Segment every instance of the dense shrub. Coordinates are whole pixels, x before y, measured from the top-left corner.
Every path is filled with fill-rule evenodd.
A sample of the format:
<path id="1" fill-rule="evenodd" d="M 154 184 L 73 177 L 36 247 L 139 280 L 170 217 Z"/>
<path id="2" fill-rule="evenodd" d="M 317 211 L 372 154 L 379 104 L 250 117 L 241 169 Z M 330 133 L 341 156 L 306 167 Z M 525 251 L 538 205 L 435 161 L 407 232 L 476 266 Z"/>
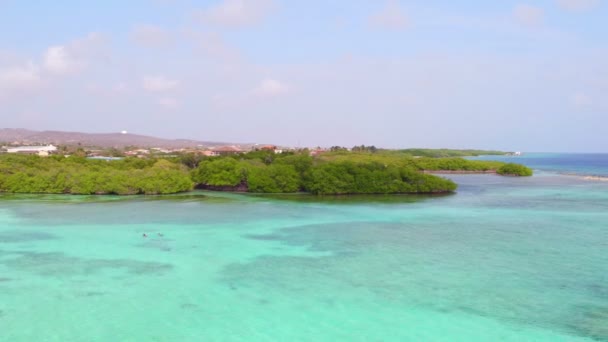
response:
<path id="1" fill-rule="evenodd" d="M 497 169 L 497 173 L 502 175 L 523 176 L 532 176 L 533 174 L 533 170 L 523 165 L 513 163 L 509 163 L 502 166 Z"/>
<path id="2" fill-rule="evenodd" d="M 198 168 L 193 171 L 192 176 L 193 179 L 196 183 L 214 186 L 235 186 L 246 180 L 248 168 L 248 164 L 245 163 L 232 158 L 217 158 L 203 161 L 199 164 Z"/>
<path id="3" fill-rule="evenodd" d="M 426 175 L 409 168 L 375 163 L 334 162 L 322 164 L 313 168 L 311 173 L 311 177 L 307 184 L 306 190 L 315 194 L 363 194 L 408 193 L 430 193 L 455 191 L 456 185 L 452 181 L 431 175 Z"/>
<path id="4" fill-rule="evenodd" d="M 415 158 L 403 151 L 390 151 L 373 149 L 360 146 L 355 153 L 340 149 L 313 158 L 306 153 L 293 153 L 275 154 L 271 151 L 260 151 L 224 157 L 205 157 L 189 154 L 170 159 L 142 158 L 128 158 L 114 161 L 92 160 L 77 156 L 66 158 L 62 156 L 43 158 L 36 156 L 10 155 L 0 155 L 0 192 L 29 193 L 116 194 L 165 194 L 191 190 L 195 183 L 217 190 L 233 190 L 266 193 L 279 193 L 304 191 L 316 194 L 365 194 L 450 192 L 456 190 L 456 184 L 450 180 L 421 172 L 426 170 L 435 171 L 481 171 L 496 170 L 498 174 L 524 176 L 532 175 L 532 170 L 521 165 L 490 161 L 476 161 L 457 158 Z M 449 150 L 441 150 L 440 154 L 454 154 Z M 414 151 L 430 154 L 432 150 Z"/>
<path id="5" fill-rule="evenodd" d="M 164 194 L 181 192 L 191 190 L 193 184 L 187 171 L 179 165 L 163 160 L 144 160 L 133 158 L 116 161 L 89 160 L 77 157 L 62 157 L 42 158 L 35 156 L 7 155 L 0 157 L 0 192 L 23 193 L 56 193 L 79 194 Z"/>
<path id="6" fill-rule="evenodd" d="M 284 193 L 297 192 L 300 188 L 301 181 L 299 175 L 294 167 L 290 165 L 271 165 L 267 166 L 263 166 L 251 167 L 247 179 L 248 188 L 250 192 L 267 193 Z"/>

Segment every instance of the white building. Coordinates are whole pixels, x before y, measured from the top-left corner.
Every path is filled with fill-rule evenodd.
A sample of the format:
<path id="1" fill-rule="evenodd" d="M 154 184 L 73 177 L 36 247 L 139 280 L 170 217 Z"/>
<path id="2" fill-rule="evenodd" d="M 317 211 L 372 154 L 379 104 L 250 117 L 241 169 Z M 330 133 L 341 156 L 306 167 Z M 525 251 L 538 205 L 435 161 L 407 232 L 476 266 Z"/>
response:
<path id="1" fill-rule="evenodd" d="M 48 145 L 46 146 L 27 146 L 11 147 L 7 148 L 7 153 L 31 154 L 36 154 L 42 156 L 47 156 L 52 153 L 57 151 L 57 147 L 52 145 Z"/>

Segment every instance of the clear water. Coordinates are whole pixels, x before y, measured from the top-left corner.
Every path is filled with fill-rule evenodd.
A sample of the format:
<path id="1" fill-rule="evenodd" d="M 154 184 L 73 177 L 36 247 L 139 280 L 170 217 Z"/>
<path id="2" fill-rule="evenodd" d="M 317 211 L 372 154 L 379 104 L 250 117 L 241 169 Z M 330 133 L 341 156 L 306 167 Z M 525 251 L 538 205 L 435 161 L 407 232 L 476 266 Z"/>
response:
<path id="1" fill-rule="evenodd" d="M 389 196 L 320 199 L 306 196 L 258 196 L 204 193 L 165 197 L 0 196 L 0 341 L 608 341 L 608 183 L 544 173 L 527 179 L 484 175 L 453 176 L 461 186 L 457 195 L 435 197 Z"/>

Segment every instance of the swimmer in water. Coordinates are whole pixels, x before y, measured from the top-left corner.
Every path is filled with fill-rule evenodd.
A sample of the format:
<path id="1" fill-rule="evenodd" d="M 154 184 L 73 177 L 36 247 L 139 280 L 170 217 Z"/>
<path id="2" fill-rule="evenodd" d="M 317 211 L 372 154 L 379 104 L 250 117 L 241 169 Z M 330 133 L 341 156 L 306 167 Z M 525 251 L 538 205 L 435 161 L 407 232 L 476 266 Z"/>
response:
<path id="1" fill-rule="evenodd" d="M 144 233 L 143 232 L 142 237 L 146 238 L 148 236 L 146 235 L 148 234 Z"/>
<path id="2" fill-rule="evenodd" d="M 161 237 L 165 236 L 161 233 L 158 233 L 159 238 L 160 237 Z"/>

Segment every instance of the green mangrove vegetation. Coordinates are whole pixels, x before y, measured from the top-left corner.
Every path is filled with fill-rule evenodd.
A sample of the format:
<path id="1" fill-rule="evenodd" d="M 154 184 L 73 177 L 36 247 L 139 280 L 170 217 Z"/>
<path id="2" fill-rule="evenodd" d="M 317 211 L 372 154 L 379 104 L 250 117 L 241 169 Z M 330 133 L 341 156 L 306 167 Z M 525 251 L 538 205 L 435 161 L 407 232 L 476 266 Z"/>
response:
<path id="1" fill-rule="evenodd" d="M 499 174 L 503 175 L 520 176 L 531 176 L 533 175 L 533 171 L 529 168 L 520 164 L 511 163 L 507 163 L 497 168 L 496 172 Z"/>
<path id="2" fill-rule="evenodd" d="M 45 157 L 18 155 L 1 155 L 0 160 L 0 191 L 14 193 L 93 194 L 116 194 L 120 195 L 139 194 L 167 194 L 188 191 L 194 187 L 186 167 L 166 160 L 162 160 L 130 158 L 113 161 L 94 160 L 73 156 L 67 158 L 62 156 Z"/>
<path id="3" fill-rule="evenodd" d="M 489 172 L 505 175 L 530 176 L 533 171 L 522 165 L 490 161 L 468 160 L 455 157 L 413 157 L 408 150 L 400 151 L 379 150 L 374 147 L 361 146 L 353 151 L 338 149 L 312 157 L 306 150 L 276 154 L 271 151 L 256 151 L 235 155 L 215 157 L 187 154 L 165 158 L 126 158 L 119 160 L 93 160 L 74 155 L 69 157 L 59 156 L 44 157 L 20 155 L 0 155 L 0 192 L 17 193 L 88 194 L 166 194 L 190 191 L 195 187 L 213 190 L 250 192 L 255 193 L 287 193 L 304 192 L 321 195 L 414 193 L 443 193 L 456 191 L 457 185 L 452 181 L 431 173 L 451 172 L 466 173 Z"/>
<path id="4" fill-rule="evenodd" d="M 362 147 L 359 153 L 335 148 L 331 151 L 314 157 L 301 153 L 276 154 L 261 151 L 235 156 L 210 158 L 202 161 L 192 173 L 193 181 L 205 189 L 245 191 L 260 193 L 285 193 L 301 191 L 319 195 L 352 194 L 423 193 L 442 193 L 455 191 L 457 186 L 453 181 L 428 173 L 437 172 L 461 172 L 466 173 L 495 172 L 506 164 L 501 162 L 470 160 L 459 158 L 446 158 L 412 157 L 408 153 L 396 151 L 371 151 Z M 531 169 L 519 165 L 520 169 L 508 173 L 522 176 L 531 174 Z"/>

